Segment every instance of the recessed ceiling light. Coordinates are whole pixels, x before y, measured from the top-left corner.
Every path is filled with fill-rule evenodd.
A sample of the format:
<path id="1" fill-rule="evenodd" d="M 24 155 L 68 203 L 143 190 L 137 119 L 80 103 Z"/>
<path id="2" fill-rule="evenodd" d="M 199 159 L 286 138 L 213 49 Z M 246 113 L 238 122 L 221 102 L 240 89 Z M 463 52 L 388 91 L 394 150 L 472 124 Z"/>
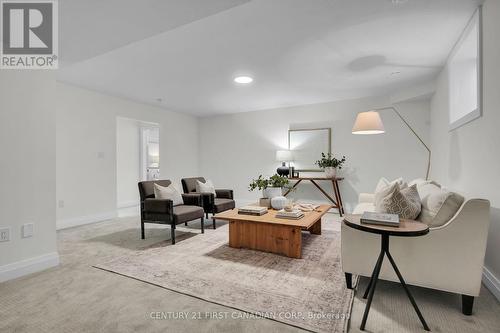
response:
<path id="1" fill-rule="evenodd" d="M 407 3 L 410 0 L 392 0 L 392 3 L 395 5 L 399 5 Z"/>
<path id="2" fill-rule="evenodd" d="M 242 84 L 248 84 L 252 82 L 253 82 L 253 78 L 248 76 L 239 76 L 234 78 L 234 82 Z"/>
<path id="3" fill-rule="evenodd" d="M 391 76 L 393 76 L 401 74 L 401 72 L 399 71 L 393 71 L 395 72 L 391 72 Z"/>

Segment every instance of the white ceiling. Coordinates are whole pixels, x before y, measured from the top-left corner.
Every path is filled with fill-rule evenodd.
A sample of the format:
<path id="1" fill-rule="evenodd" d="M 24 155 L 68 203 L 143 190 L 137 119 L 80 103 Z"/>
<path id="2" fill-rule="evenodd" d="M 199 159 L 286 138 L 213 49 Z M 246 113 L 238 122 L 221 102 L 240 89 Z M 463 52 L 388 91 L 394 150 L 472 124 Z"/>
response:
<path id="1" fill-rule="evenodd" d="M 62 67 L 58 75 L 60 80 L 88 88 L 148 103 L 154 103 L 171 110 L 191 113 L 202 116 L 325 102 L 343 99 L 388 94 L 398 89 L 432 80 L 441 69 L 451 49 L 478 4 L 473 0 L 410 0 L 404 4 L 394 5 L 392 0 L 245 0 L 176 1 L 60 0 Z M 254 82 L 246 87 L 233 83 L 233 77 L 241 74 L 254 76 Z"/>

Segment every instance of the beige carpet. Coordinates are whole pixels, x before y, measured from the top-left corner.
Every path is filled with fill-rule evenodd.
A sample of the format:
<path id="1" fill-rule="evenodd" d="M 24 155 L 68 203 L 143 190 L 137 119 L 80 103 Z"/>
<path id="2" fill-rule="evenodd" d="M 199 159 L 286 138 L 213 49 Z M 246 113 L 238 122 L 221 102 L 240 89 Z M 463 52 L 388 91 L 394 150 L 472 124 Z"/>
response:
<path id="1" fill-rule="evenodd" d="M 138 217 L 129 217 L 58 231 L 58 250 L 61 257 L 61 266 L 0 284 L 0 333 L 66 333 L 70 332 L 95 333 L 121 333 L 136 332 L 159 333 L 171 332 L 180 333 L 235 333 L 300 333 L 304 330 L 272 320 L 245 318 L 243 312 L 136 280 L 90 267 L 95 264 L 133 253 L 140 249 L 170 239 L 168 227 L 150 224 L 146 229 L 146 240 L 140 240 L 140 225 Z M 475 300 L 473 316 L 463 316 L 460 311 L 460 297 L 453 294 L 412 286 L 412 292 L 433 332 L 468 333 L 500 332 L 500 304 L 483 285 L 480 296 Z M 379 281 L 365 332 L 390 333 L 424 332 L 401 286 L 395 283 Z M 150 313 L 159 311 L 168 312 L 229 312 L 237 314 L 237 318 L 218 319 L 210 318 L 199 320 L 155 320 L 150 317 Z M 362 279 L 360 291 L 355 296 L 348 332 L 358 332 L 366 300 L 362 296 L 367 279 Z M 179 226 L 178 245 L 190 238 L 197 238 L 199 234 L 199 223 L 192 223 L 187 227 Z M 339 223 L 338 215 L 328 213 L 324 218 L 334 223 Z M 204 237 L 219 230 L 207 229 Z M 217 226 L 225 225 L 221 220 Z"/>
<path id="2" fill-rule="evenodd" d="M 303 233 L 303 259 L 295 259 L 273 254 L 243 249 L 234 249 L 227 246 L 228 225 L 224 225 L 213 232 L 180 241 L 173 247 L 168 240 L 143 249 L 95 266 L 96 267 L 219 304 L 244 311 L 315 332 L 346 332 L 353 299 L 353 292 L 345 288 L 345 284 L 340 262 L 340 237 L 339 224 L 329 221 L 323 224 L 323 232 L 321 236 Z"/>

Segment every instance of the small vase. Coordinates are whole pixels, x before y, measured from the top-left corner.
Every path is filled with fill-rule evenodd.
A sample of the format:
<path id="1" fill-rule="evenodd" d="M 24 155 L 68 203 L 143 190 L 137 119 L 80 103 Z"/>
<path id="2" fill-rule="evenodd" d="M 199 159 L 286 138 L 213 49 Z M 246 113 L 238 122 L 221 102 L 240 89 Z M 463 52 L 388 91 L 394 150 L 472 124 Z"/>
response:
<path id="1" fill-rule="evenodd" d="M 324 170 L 326 179 L 327 178 L 335 178 L 337 173 L 337 169 L 333 167 L 326 167 Z"/>
<path id="2" fill-rule="evenodd" d="M 271 199 L 277 196 L 282 196 L 282 191 L 281 187 L 269 187 L 263 190 L 263 197 Z"/>

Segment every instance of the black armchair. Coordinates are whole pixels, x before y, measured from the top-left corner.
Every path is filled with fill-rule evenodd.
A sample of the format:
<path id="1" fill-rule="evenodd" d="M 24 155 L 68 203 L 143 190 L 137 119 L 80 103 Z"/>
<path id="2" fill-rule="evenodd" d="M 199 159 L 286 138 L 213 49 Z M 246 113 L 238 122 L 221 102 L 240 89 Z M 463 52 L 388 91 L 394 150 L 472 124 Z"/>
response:
<path id="1" fill-rule="evenodd" d="M 174 206 L 172 200 L 162 199 L 156 199 L 154 193 L 154 183 L 166 187 L 171 184 L 171 180 L 159 180 L 155 181 L 144 181 L 138 183 L 141 203 L 141 238 L 145 239 L 144 223 L 171 224 L 171 236 L 172 244 L 175 244 L 175 230 L 177 224 L 184 223 L 200 218 L 201 220 L 201 233 L 204 233 L 204 213 L 201 195 L 197 194 L 182 194 L 183 200 L 183 205 Z"/>
<path id="2" fill-rule="evenodd" d="M 208 213 L 216 214 L 221 212 L 235 208 L 235 203 L 234 199 L 233 190 L 229 189 L 215 189 L 216 194 L 210 193 L 196 193 L 196 183 L 198 181 L 205 183 L 206 181 L 204 177 L 194 177 L 192 178 L 184 178 L 180 180 L 182 184 L 184 193 L 189 194 L 195 193 L 202 195 L 202 202 L 205 213 L 208 219 Z M 216 221 L 215 217 L 212 217 L 213 225 L 213 229 L 217 228 L 216 227 Z"/>

